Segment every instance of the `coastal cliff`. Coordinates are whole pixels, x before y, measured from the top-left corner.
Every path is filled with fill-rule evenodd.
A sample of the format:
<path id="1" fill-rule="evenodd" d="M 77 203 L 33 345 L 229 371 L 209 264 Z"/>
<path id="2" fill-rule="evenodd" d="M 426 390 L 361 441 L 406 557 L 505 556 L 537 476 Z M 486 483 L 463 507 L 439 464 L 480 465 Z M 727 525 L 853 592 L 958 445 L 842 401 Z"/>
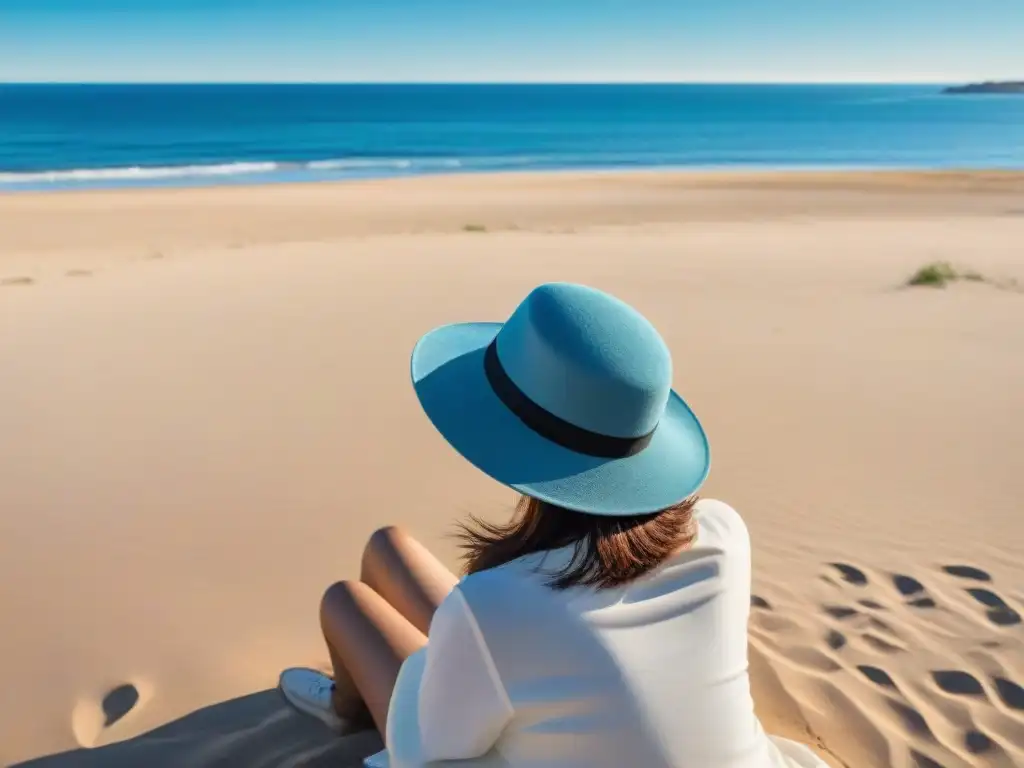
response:
<path id="1" fill-rule="evenodd" d="M 986 82 L 947 87 L 943 90 L 944 94 L 958 95 L 963 94 L 1004 94 L 1024 95 L 1024 81 L 986 81 Z"/>

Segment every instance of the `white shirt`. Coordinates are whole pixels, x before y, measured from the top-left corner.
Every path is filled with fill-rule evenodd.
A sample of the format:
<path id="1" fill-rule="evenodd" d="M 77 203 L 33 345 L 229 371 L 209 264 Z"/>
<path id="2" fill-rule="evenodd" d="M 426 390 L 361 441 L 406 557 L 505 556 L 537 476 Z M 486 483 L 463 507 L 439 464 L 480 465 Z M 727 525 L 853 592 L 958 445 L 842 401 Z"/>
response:
<path id="1" fill-rule="evenodd" d="M 408 659 L 402 667 L 389 708 L 386 751 L 367 759 L 367 765 L 412 768 L 455 761 L 458 766 L 518 768 L 773 768 L 781 766 L 825 767 L 807 748 L 765 734 L 754 713 L 747 672 L 747 624 L 750 606 L 751 562 L 749 534 L 740 516 L 725 503 L 701 499 L 694 510 L 699 532 L 692 547 L 674 556 L 648 575 L 612 590 L 580 587 L 559 591 L 545 585 L 551 573 L 569 562 L 573 548 L 533 555 L 466 577 L 440 605 L 431 623 L 428 646 Z"/>

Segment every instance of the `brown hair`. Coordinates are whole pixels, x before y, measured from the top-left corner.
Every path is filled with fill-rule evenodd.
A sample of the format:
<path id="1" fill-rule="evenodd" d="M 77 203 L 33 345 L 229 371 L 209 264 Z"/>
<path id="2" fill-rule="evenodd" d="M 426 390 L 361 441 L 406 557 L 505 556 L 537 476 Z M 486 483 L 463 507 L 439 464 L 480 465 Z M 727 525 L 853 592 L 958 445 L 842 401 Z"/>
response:
<path id="1" fill-rule="evenodd" d="M 691 514 L 698 498 L 694 496 L 656 513 L 624 517 L 590 515 L 568 510 L 524 495 L 518 502 L 514 518 L 506 524 L 489 523 L 472 516 L 469 523 L 460 524 L 457 536 L 464 553 L 466 573 L 470 574 L 496 567 L 526 555 L 573 545 L 573 556 L 564 568 L 551 574 L 548 585 L 559 590 L 579 585 L 609 588 L 627 583 L 653 570 L 674 552 L 692 545 L 697 530 Z"/>

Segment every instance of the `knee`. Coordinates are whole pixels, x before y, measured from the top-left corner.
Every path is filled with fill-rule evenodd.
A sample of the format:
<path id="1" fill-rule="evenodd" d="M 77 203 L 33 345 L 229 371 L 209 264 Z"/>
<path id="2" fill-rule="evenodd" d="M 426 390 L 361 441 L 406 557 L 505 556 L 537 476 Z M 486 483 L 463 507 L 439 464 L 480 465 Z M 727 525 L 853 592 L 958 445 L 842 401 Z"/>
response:
<path id="1" fill-rule="evenodd" d="M 332 584 L 323 594 L 320 604 L 320 615 L 322 624 L 327 617 L 350 611 L 352 607 L 360 602 L 362 591 L 370 589 L 366 585 L 356 581 L 343 580 Z"/>
<path id="2" fill-rule="evenodd" d="M 400 542 L 409 538 L 405 530 L 398 526 L 390 525 L 375 530 L 369 539 L 364 549 L 361 563 L 362 573 L 366 574 L 373 564 L 387 559 L 390 554 L 395 552 L 400 547 Z"/>

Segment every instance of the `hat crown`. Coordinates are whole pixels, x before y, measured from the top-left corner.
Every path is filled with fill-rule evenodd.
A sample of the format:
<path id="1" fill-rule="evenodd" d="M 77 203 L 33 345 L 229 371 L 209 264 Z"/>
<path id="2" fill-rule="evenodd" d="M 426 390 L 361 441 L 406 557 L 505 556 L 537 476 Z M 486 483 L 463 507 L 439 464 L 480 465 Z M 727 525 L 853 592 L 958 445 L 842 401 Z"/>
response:
<path id="1" fill-rule="evenodd" d="M 635 438 L 651 432 L 662 418 L 672 387 L 672 362 L 667 346 L 652 324 L 631 306 L 597 289 L 569 283 L 549 283 L 534 289 L 518 307 L 500 331 L 495 344 L 504 371 L 523 394 L 546 411 L 582 429 L 612 437 Z"/>

